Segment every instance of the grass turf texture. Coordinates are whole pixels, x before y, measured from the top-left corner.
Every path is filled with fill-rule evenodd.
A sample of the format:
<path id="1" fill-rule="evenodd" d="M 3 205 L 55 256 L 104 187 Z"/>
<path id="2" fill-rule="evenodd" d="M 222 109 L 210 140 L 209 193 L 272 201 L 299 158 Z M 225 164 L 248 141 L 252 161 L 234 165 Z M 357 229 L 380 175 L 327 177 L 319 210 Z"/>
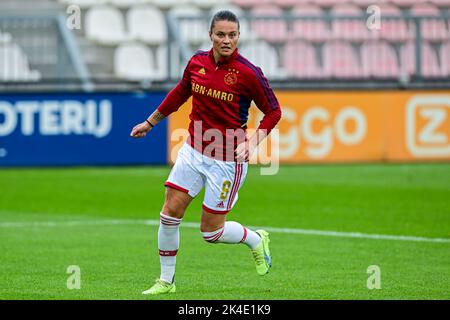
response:
<path id="1" fill-rule="evenodd" d="M 199 230 L 182 226 L 176 276 L 177 294 L 153 297 L 143 296 L 141 292 L 151 286 L 159 274 L 159 257 L 157 253 L 157 226 L 140 224 L 96 225 L 63 225 L 68 221 L 93 221 L 119 219 L 158 220 L 164 194 L 163 184 L 169 172 L 170 167 L 140 167 L 134 168 L 18 169 L 0 169 L 0 299 L 282 299 L 450 299 L 450 243 L 437 243 L 350 238 L 295 234 L 271 233 L 271 249 L 273 257 L 273 267 L 267 276 L 261 277 L 256 274 L 249 249 L 243 245 L 208 244 L 202 240 Z M 258 167 L 251 167 L 235 208 L 227 218 L 249 225 L 427 237 L 450 239 L 450 164 L 371 165 L 355 165 L 282 166 L 276 176 L 260 176 Z M 70 264 L 81 267 L 81 290 L 68 290 L 65 284 L 69 276 L 65 271 Z M 367 285 L 369 265 L 378 265 L 381 270 L 381 289 L 368 290 Z M 183 221 L 199 222 L 202 194 L 190 206 Z M 55 226 L 5 226 L 6 222 L 40 222 L 61 222 Z"/>

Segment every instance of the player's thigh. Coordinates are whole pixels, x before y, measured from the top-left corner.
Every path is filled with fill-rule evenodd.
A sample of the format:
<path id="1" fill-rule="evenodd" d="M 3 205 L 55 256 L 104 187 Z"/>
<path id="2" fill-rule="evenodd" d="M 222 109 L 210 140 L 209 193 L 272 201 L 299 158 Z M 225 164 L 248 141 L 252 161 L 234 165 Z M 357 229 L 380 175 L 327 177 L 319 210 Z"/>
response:
<path id="1" fill-rule="evenodd" d="M 179 218 L 183 216 L 187 207 L 192 200 L 201 190 L 204 184 L 204 177 L 195 164 L 197 155 L 190 146 L 185 144 L 180 150 L 176 161 L 165 184 L 166 190 L 165 199 L 163 209 L 163 213 Z"/>
<path id="2" fill-rule="evenodd" d="M 164 185 L 183 192 L 186 193 L 193 198 L 200 192 L 204 185 L 205 178 L 199 169 L 198 163 L 201 163 L 201 154 L 196 151 L 190 146 L 185 143 L 178 152 L 178 156 Z"/>

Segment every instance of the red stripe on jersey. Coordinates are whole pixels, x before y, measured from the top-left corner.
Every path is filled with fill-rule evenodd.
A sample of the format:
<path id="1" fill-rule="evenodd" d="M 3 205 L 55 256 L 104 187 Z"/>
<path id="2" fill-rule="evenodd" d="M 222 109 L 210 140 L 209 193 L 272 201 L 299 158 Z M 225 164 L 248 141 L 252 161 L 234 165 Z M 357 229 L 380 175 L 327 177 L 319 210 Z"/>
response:
<path id="1" fill-rule="evenodd" d="M 174 189 L 181 191 L 185 193 L 189 193 L 189 190 L 183 188 L 170 182 L 165 182 L 164 186 L 173 188 Z"/>
<path id="2" fill-rule="evenodd" d="M 162 256 L 176 256 L 178 250 L 159 250 L 159 255 Z"/>

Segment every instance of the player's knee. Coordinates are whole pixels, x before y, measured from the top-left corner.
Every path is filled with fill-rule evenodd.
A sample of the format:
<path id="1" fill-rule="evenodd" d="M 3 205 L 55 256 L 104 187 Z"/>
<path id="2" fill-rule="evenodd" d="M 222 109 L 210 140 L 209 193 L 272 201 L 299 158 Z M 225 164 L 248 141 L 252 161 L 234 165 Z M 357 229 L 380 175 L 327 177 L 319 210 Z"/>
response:
<path id="1" fill-rule="evenodd" d="M 215 243 L 219 240 L 223 233 L 224 228 L 220 228 L 216 230 L 212 231 L 203 231 L 202 227 L 201 230 L 201 231 L 203 239 L 207 242 L 211 243 Z"/>
<path id="2" fill-rule="evenodd" d="M 176 218 L 182 218 L 184 215 L 186 209 L 192 199 L 190 196 L 177 190 L 170 188 L 166 189 L 165 199 L 162 211 L 163 213 Z"/>
<path id="3" fill-rule="evenodd" d="M 185 209 L 181 207 L 176 205 L 172 205 L 168 203 L 165 203 L 163 207 L 162 213 L 166 215 L 180 219 L 183 218 L 185 211 Z"/>

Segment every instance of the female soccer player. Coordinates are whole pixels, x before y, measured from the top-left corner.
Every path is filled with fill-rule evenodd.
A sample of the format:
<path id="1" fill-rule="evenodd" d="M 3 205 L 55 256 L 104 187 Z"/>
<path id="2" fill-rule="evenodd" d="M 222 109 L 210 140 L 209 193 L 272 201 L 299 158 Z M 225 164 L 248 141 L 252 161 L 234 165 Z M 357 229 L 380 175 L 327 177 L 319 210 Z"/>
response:
<path id="1" fill-rule="evenodd" d="M 154 294 L 173 293 L 176 289 L 174 281 L 176 257 L 179 246 L 179 227 L 186 209 L 194 197 L 205 187 L 205 194 L 202 206 L 201 233 L 206 241 L 211 243 L 246 244 L 251 250 L 255 261 L 257 273 L 261 275 L 267 274 L 271 265 L 271 257 L 269 247 L 269 234 L 264 230 L 253 231 L 234 221 L 226 221 L 226 215 L 234 206 L 238 197 L 238 192 L 246 177 L 249 157 L 259 144 L 270 132 L 278 122 L 281 116 L 281 109 L 275 96 L 260 68 L 255 66 L 238 53 L 239 21 L 231 11 L 219 11 L 212 19 L 209 34 L 213 46 L 210 51 L 197 51 L 188 63 L 181 80 L 169 93 L 156 110 L 144 121 L 133 128 L 130 135 L 136 138 L 144 137 L 157 123 L 179 109 L 189 97 L 193 95 L 189 129 L 190 137 L 180 150 L 176 161 L 165 184 L 166 188 L 164 205 L 160 214 L 160 224 L 158 232 L 158 244 L 161 268 L 160 277 L 151 288 L 142 294 Z M 263 113 L 264 117 L 253 135 L 247 138 L 245 133 L 248 111 L 252 100 Z"/>

